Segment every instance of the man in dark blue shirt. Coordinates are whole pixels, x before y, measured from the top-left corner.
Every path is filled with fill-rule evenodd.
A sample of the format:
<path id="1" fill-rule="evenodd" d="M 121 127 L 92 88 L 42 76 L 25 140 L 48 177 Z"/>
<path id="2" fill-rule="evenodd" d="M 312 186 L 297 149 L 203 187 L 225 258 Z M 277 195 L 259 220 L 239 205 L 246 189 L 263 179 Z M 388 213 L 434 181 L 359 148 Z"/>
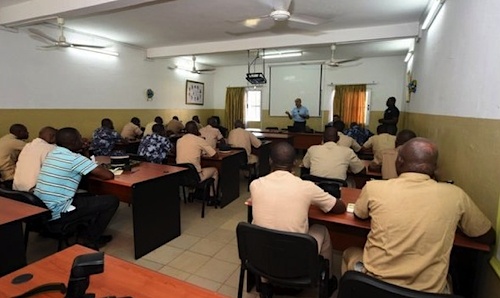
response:
<path id="1" fill-rule="evenodd" d="M 384 116 L 383 118 L 378 120 L 379 123 L 384 124 L 389 127 L 391 127 L 390 131 L 394 131 L 394 135 L 397 131 L 397 125 L 399 117 L 400 112 L 398 108 L 395 106 L 396 98 L 394 97 L 389 97 L 386 102 L 387 108 L 384 112 Z"/>

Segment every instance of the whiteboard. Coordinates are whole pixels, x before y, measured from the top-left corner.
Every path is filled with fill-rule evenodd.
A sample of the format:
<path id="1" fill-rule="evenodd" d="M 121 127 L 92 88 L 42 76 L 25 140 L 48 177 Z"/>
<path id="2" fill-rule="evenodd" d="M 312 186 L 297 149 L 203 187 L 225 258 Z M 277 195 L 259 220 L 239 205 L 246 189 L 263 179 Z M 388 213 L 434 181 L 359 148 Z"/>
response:
<path id="1" fill-rule="evenodd" d="M 270 89 L 269 98 L 270 116 L 286 116 L 285 111 L 290 111 L 295 106 L 294 101 L 297 97 L 302 99 L 302 105 L 308 108 L 311 117 L 319 117 L 321 105 L 321 92 L 322 70 L 321 65 L 279 65 L 279 66 L 269 66 L 270 79 L 269 88 Z"/>

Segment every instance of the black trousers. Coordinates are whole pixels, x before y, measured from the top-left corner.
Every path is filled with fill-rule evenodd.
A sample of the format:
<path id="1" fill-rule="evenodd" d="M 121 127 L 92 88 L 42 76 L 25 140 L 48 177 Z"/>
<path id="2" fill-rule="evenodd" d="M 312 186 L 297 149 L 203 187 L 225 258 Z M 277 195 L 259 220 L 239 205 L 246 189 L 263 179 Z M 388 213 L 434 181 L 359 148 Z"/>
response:
<path id="1" fill-rule="evenodd" d="M 61 218 L 58 219 L 59 223 L 64 224 L 83 218 L 92 218 L 92 224 L 88 227 L 87 236 L 90 241 L 95 241 L 102 235 L 116 211 L 119 205 L 119 200 L 115 196 L 109 195 L 76 195 L 73 200 L 72 205 L 77 208 L 71 212 L 61 213 Z"/>
<path id="2" fill-rule="evenodd" d="M 306 128 L 306 124 L 305 120 L 304 122 L 298 122 L 294 121 L 294 125 L 293 125 L 297 132 L 305 132 Z"/>

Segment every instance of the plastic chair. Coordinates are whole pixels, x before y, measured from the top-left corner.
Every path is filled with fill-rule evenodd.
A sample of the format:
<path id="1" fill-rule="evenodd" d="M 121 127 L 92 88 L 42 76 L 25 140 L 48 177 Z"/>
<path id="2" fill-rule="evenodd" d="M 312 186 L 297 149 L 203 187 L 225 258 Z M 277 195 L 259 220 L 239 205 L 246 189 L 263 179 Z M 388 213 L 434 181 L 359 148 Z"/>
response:
<path id="1" fill-rule="evenodd" d="M 318 254 L 318 245 L 315 239 L 308 234 L 287 232 L 264 228 L 244 222 L 240 222 L 237 227 L 237 236 L 239 257 L 241 262 L 238 290 L 238 297 L 242 298 L 243 285 L 245 270 L 255 275 L 258 290 L 262 290 L 261 277 L 267 279 L 269 284 L 278 286 L 298 288 L 319 287 L 319 297 L 328 297 L 328 289 L 329 265 L 328 261 Z"/>
<path id="2" fill-rule="evenodd" d="M 69 238 L 74 236 L 78 237 L 78 232 L 88 227 L 94 219 L 94 217 L 86 217 L 75 220 L 68 223 L 62 224 L 57 220 L 51 221 L 52 216 L 51 216 L 50 211 L 39 216 L 25 220 L 26 224 L 24 238 L 26 248 L 27 246 L 30 232 L 37 232 L 41 234 L 58 240 L 58 252 L 63 248 L 63 242 L 66 246 L 69 246 Z M 37 206 L 43 208 L 48 209 L 44 202 L 34 194 L 27 192 L 3 189 L 0 189 L 0 196 L 4 197 L 24 203 Z"/>
<path id="3" fill-rule="evenodd" d="M 347 187 L 347 183 L 345 180 L 339 179 L 325 178 L 312 175 L 308 174 L 303 174 L 300 179 L 312 181 L 313 182 L 321 188 L 333 196 L 337 198 L 341 198 L 341 187 Z"/>
<path id="4" fill-rule="evenodd" d="M 201 198 L 202 202 L 202 206 L 201 217 L 204 218 L 205 212 L 205 204 L 209 201 L 210 195 L 210 188 L 214 192 L 212 193 L 217 194 L 214 183 L 216 181 L 212 178 L 201 181 L 199 174 L 196 168 L 193 164 L 189 163 L 180 163 L 175 166 L 187 168 L 188 170 L 183 172 L 181 176 L 180 186 L 182 186 L 183 195 L 184 199 L 184 203 L 187 203 L 187 199 L 186 188 L 193 188 L 202 192 Z M 213 207 L 217 208 L 216 203 Z"/>
<path id="5" fill-rule="evenodd" d="M 379 279 L 357 271 L 347 271 L 341 278 L 337 298 L 362 298 L 366 297 L 375 298 L 436 298 L 440 297 L 457 298 L 463 297 L 461 296 L 450 294 L 440 294 L 423 292 L 410 289 L 388 283 Z"/>

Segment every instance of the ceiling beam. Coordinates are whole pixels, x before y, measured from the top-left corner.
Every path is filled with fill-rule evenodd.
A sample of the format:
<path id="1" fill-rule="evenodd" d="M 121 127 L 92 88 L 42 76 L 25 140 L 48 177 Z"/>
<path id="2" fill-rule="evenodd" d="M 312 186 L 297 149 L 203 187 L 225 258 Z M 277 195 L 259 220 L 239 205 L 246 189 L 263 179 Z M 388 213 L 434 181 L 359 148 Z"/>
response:
<path id="1" fill-rule="evenodd" d="M 212 42 L 152 48 L 147 49 L 147 58 L 158 58 L 200 54 L 218 53 L 254 49 L 273 48 L 308 45 L 316 45 L 338 43 L 353 43 L 369 41 L 415 37 L 419 34 L 419 25 L 417 21 L 412 23 L 408 23 L 382 26 L 346 29 L 342 29 L 322 32 L 316 36 L 299 34 L 294 34 L 280 35 L 278 39 L 274 36 L 238 39 L 227 41 Z"/>
<path id="2" fill-rule="evenodd" d="M 0 25 L 8 27 L 12 27 L 37 23 L 57 16 L 66 17 L 73 17 L 99 13 L 120 9 L 132 6 L 141 5 L 157 1 L 153 0 L 66 0 L 32 0 L 30 1 L 25 1 L 15 4 L 7 6 L 1 8 L 0 13 Z"/>

